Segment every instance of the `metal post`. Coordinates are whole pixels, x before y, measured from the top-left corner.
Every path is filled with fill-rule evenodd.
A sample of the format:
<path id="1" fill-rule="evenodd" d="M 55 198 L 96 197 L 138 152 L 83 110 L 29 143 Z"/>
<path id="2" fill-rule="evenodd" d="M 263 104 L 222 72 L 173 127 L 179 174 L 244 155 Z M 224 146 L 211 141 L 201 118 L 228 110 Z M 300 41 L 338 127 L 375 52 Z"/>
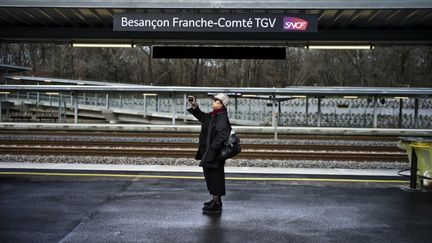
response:
<path id="1" fill-rule="evenodd" d="M 317 126 L 320 127 L 321 125 L 321 97 L 318 97 L 318 113 Z"/>
<path id="2" fill-rule="evenodd" d="M 418 98 L 415 98 L 414 101 L 415 106 L 414 109 L 414 128 L 418 128 L 418 118 L 419 114 L 418 113 L 419 105 Z"/>
<path id="3" fill-rule="evenodd" d="M 309 105 L 308 101 L 309 99 L 307 96 L 305 102 L 306 102 L 305 113 L 305 125 L 308 126 L 308 117 Z"/>
<path id="4" fill-rule="evenodd" d="M 78 124 L 78 94 L 72 94 L 73 99 L 74 103 L 73 102 L 74 106 L 74 123 L 77 124 Z"/>
<path id="5" fill-rule="evenodd" d="M 171 98 L 172 102 L 172 125 L 175 125 L 176 115 L 176 107 L 175 96 L 173 93 L 171 96 L 172 100 Z"/>
<path id="6" fill-rule="evenodd" d="M 95 93 L 95 100 L 94 105 L 97 106 L 98 104 L 97 100 L 98 101 L 97 93 Z"/>
<path id="7" fill-rule="evenodd" d="M 235 103 L 235 116 L 237 119 L 238 111 L 238 100 L 237 96 L 234 97 Z"/>
<path id="8" fill-rule="evenodd" d="M 86 93 L 83 93 L 84 106 L 85 105 L 87 104 L 86 99 Z"/>
<path id="9" fill-rule="evenodd" d="M 277 121 L 277 125 L 280 124 L 280 117 L 281 115 L 280 114 L 282 113 L 281 108 L 281 101 L 278 101 L 278 112 Z"/>
<path id="10" fill-rule="evenodd" d="M 403 103 L 403 99 L 400 99 L 399 102 L 399 114 L 398 127 L 401 128 L 402 128 L 402 117 Z"/>
<path id="11" fill-rule="evenodd" d="M 272 104 L 272 123 L 274 127 L 274 140 L 277 140 L 277 122 L 276 118 L 277 120 L 276 113 L 276 100 L 274 94 L 272 100 L 273 101 Z"/>
<path id="12" fill-rule="evenodd" d="M 183 108 L 184 112 L 184 123 L 188 122 L 187 121 L 187 95 L 185 92 L 184 97 L 184 110 Z"/>
<path id="13" fill-rule="evenodd" d="M 377 128 L 377 124 L 378 108 L 378 100 L 377 102 L 378 98 L 376 97 L 374 97 L 374 111 L 373 124 L 373 128 Z"/>
<path id="14" fill-rule="evenodd" d="M 106 109 L 109 109 L 110 108 L 109 101 L 109 95 L 110 94 L 106 93 Z"/>
<path id="15" fill-rule="evenodd" d="M 411 165 L 410 182 L 410 188 L 412 189 L 416 189 L 417 179 L 417 158 L 414 147 L 413 149 L 412 147 Z"/>
<path id="16" fill-rule="evenodd" d="M 50 105 L 50 112 L 52 115 L 52 95 L 49 95 Z"/>
<path id="17" fill-rule="evenodd" d="M 123 101 L 122 94 L 119 94 L 120 100 L 120 108 L 123 108 Z"/>
<path id="18" fill-rule="evenodd" d="M 2 122 L 2 102 L 0 99 L 0 122 Z"/>
<path id="19" fill-rule="evenodd" d="M 58 111 L 59 109 L 58 116 L 58 123 L 62 123 L 62 111 L 61 107 L 62 108 L 61 104 L 62 98 L 62 93 L 60 93 L 58 103 Z"/>
<path id="20" fill-rule="evenodd" d="M 63 119 L 64 123 L 67 123 L 67 118 L 66 120 L 67 117 L 66 104 L 67 106 L 66 101 L 65 99 L 63 102 L 63 108 L 64 112 L 63 115 Z"/>
<path id="21" fill-rule="evenodd" d="M 36 114 L 38 111 L 40 99 L 40 94 L 38 91 L 37 95 L 36 106 Z"/>
<path id="22" fill-rule="evenodd" d="M 146 96 L 147 98 L 146 94 L 143 94 L 143 103 L 144 117 L 146 117 L 147 109 L 147 100 Z"/>

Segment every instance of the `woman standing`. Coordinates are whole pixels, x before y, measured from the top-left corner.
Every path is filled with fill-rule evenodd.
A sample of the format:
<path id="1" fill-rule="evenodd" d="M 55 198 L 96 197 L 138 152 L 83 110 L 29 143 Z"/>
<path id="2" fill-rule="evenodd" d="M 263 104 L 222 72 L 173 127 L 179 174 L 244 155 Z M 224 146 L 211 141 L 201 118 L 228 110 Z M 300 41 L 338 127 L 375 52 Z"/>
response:
<path id="1" fill-rule="evenodd" d="M 223 93 L 219 93 L 212 98 L 212 111 L 209 113 L 205 113 L 200 110 L 196 101 L 195 97 L 191 96 L 188 99 L 192 107 L 188 111 L 201 122 L 201 130 L 199 138 L 199 148 L 197 153 L 195 159 L 201 160 L 199 166 L 203 167 L 203 170 L 208 190 L 212 197 L 210 201 L 204 203 L 203 212 L 222 212 L 222 204 L 221 197 L 225 195 L 225 180 L 224 167 L 225 161 L 219 158 L 220 151 L 225 140 L 229 137 L 231 129 L 226 107 L 229 103 L 229 99 L 227 95 Z"/>

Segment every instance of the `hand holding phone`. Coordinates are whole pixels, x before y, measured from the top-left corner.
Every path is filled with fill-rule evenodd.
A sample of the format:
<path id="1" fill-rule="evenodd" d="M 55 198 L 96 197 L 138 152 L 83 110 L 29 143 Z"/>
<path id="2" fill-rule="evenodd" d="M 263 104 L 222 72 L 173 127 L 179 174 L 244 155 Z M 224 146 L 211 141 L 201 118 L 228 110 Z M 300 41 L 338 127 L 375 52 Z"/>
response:
<path id="1" fill-rule="evenodd" d="M 197 104 L 196 100 L 194 96 L 188 96 L 188 98 L 187 98 L 189 102 L 192 106 L 192 107 L 196 107 L 197 105 Z"/>

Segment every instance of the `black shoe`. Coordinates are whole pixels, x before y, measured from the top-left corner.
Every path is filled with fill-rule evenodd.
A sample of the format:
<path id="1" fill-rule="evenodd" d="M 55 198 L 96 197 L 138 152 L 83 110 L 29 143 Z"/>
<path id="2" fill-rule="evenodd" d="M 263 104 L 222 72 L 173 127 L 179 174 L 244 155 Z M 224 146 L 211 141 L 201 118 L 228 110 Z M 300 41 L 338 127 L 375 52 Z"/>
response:
<path id="1" fill-rule="evenodd" d="M 207 202 L 204 202 L 204 206 L 208 206 L 206 207 L 210 206 L 213 201 L 214 200 L 211 200 Z"/>
<path id="2" fill-rule="evenodd" d="M 212 200 L 209 206 L 205 206 L 202 208 L 203 212 L 216 212 L 214 213 L 222 212 L 222 202 L 216 202 Z"/>
<path id="3" fill-rule="evenodd" d="M 206 207 L 210 206 L 213 201 L 213 199 L 207 202 L 204 202 L 204 206 L 208 206 Z M 220 201 L 221 206 L 222 205 L 222 201 Z"/>

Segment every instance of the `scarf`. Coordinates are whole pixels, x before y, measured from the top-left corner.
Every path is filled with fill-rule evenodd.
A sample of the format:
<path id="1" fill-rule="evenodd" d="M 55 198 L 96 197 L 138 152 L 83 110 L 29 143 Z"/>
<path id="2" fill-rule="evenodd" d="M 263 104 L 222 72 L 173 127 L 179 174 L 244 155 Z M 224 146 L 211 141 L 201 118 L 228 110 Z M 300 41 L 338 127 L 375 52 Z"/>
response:
<path id="1" fill-rule="evenodd" d="M 226 110 L 224 107 L 219 109 L 214 109 L 214 110 L 210 112 L 211 117 L 213 117 L 217 115 L 217 114 Z"/>

